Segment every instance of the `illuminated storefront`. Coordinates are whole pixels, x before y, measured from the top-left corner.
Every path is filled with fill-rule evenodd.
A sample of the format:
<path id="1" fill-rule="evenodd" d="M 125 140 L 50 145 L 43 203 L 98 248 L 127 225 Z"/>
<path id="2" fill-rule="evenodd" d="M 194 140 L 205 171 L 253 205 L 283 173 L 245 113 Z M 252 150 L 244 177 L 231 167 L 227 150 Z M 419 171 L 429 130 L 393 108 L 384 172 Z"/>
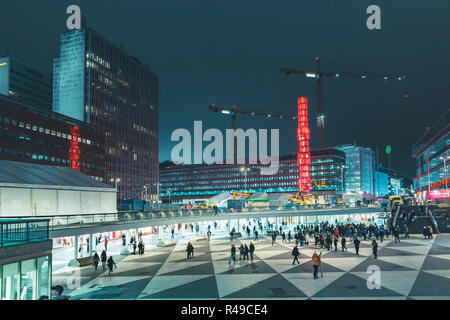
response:
<path id="1" fill-rule="evenodd" d="M 416 176 L 414 179 L 414 188 L 418 201 L 449 201 L 450 195 L 448 190 L 449 186 L 449 171 L 448 167 L 450 162 L 450 107 L 432 126 L 427 128 L 426 132 L 412 145 L 412 156 L 416 161 Z"/>

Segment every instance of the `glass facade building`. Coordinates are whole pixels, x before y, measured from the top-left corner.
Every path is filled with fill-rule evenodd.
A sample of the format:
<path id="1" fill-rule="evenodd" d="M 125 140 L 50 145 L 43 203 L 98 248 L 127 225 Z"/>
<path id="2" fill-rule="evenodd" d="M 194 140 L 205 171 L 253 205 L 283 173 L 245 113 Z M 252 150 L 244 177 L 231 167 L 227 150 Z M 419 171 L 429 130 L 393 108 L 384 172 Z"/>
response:
<path id="1" fill-rule="evenodd" d="M 0 57 L 0 94 L 11 96 L 29 104 L 35 105 L 35 106 L 44 110 L 50 111 L 52 107 L 52 77 L 44 73 L 35 70 L 11 57 Z"/>
<path id="2" fill-rule="evenodd" d="M 122 200 L 127 198 L 138 199 L 145 187 L 150 197 L 156 199 L 159 173 L 158 152 L 158 77 L 137 59 L 129 55 L 90 28 L 66 32 L 61 35 L 60 56 L 54 59 L 53 82 L 53 111 L 88 123 L 102 130 L 106 134 L 105 147 L 105 181 L 114 185 L 116 180 L 121 179 L 118 184 L 119 196 Z"/>
<path id="3" fill-rule="evenodd" d="M 412 156 L 416 161 L 416 172 L 414 180 L 414 189 L 419 195 L 421 201 L 440 199 L 449 199 L 450 196 L 448 190 L 450 183 L 448 167 L 450 162 L 450 107 L 444 113 L 432 126 L 427 128 L 426 132 L 412 145 Z"/>
<path id="4" fill-rule="evenodd" d="M 23 219 L 17 220 L 5 219 L 0 221 L 0 300 L 35 300 L 42 296 L 46 296 L 50 297 L 52 261 L 52 240 L 49 240 L 48 231 L 49 220 L 39 220 Z"/>
<path id="5" fill-rule="evenodd" d="M 68 166 L 97 180 L 103 181 L 105 169 L 104 146 L 105 139 L 104 135 L 91 125 L 53 112 L 48 112 L 6 96 L 0 95 L 0 160 L 7 160 L 36 163 L 50 165 Z"/>
<path id="6" fill-rule="evenodd" d="M 291 155 L 280 156 L 278 173 L 274 175 L 261 175 L 260 171 L 263 166 L 255 164 L 240 165 L 212 164 L 177 165 L 169 162 L 162 164 L 160 169 L 161 197 L 167 200 L 170 194 L 171 199 L 189 199 L 209 197 L 224 192 L 265 192 L 269 193 L 292 192 L 297 192 L 299 173 L 296 153 Z M 320 195 L 341 195 L 341 172 L 339 168 L 345 163 L 345 154 L 341 151 L 331 148 L 317 150 L 311 150 L 311 164 L 310 169 L 311 177 L 317 181 L 326 184 L 323 188 L 312 187 L 312 191 Z M 241 171 L 241 168 L 248 168 L 248 171 Z"/>
<path id="7" fill-rule="evenodd" d="M 369 148 L 359 147 L 355 145 L 346 145 L 337 147 L 345 153 L 346 165 L 345 180 L 345 193 L 366 193 L 375 195 L 375 169 L 374 152 Z"/>

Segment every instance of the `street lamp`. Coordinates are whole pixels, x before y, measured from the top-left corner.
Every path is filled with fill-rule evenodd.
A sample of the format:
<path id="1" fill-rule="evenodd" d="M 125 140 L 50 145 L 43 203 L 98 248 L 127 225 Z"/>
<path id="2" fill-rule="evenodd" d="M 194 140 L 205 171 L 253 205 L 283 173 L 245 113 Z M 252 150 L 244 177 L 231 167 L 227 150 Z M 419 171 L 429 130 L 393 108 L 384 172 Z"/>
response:
<path id="1" fill-rule="evenodd" d="M 115 187 L 117 190 L 118 186 L 119 181 L 120 183 L 120 178 L 115 178 L 117 179 L 111 178 L 110 180 L 111 182 L 115 182 Z"/>
<path id="2" fill-rule="evenodd" d="M 444 166 L 444 176 L 446 191 L 446 195 L 448 198 L 448 193 L 447 178 L 447 174 L 446 159 L 450 159 L 450 156 L 446 157 L 448 156 L 444 156 L 442 157 L 441 155 L 440 159 L 443 160 Z"/>
<path id="3" fill-rule="evenodd" d="M 242 167 L 240 167 L 240 171 L 243 172 L 244 172 L 245 178 L 245 194 L 247 191 L 247 172 L 251 171 L 250 170 L 250 168 Z"/>
<path id="4" fill-rule="evenodd" d="M 160 187 L 161 183 L 154 183 L 155 186 L 157 186 L 157 199 L 159 202 L 160 198 Z"/>

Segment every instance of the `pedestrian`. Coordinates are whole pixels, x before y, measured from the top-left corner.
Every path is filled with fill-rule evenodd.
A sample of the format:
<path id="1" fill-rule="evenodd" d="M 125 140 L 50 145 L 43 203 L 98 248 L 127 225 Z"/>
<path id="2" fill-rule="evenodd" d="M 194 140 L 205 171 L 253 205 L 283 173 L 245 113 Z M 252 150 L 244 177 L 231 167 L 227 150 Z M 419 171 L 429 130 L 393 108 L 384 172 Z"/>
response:
<path id="1" fill-rule="evenodd" d="M 289 229 L 288 236 L 288 241 L 290 242 L 292 238 L 291 232 Z"/>
<path id="2" fill-rule="evenodd" d="M 248 262 L 249 258 L 249 249 L 247 245 L 248 244 L 244 244 L 244 260 L 247 260 Z"/>
<path id="3" fill-rule="evenodd" d="M 407 225 L 405 225 L 405 233 L 404 238 L 409 238 L 409 230 Z"/>
<path id="4" fill-rule="evenodd" d="M 272 233 L 272 247 L 276 241 L 276 233 L 274 230 Z"/>
<path id="5" fill-rule="evenodd" d="M 377 259 L 377 255 L 378 245 L 375 239 L 372 242 L 372 246 L 374 258 Z"/>
<path id="6" fill-rule="evenodd" d="M 338 235 L 335 235 L 334 238 L 334 243 L 335 251 L 337 251 L 338 239 Z"/>
<path id="7" fill-rule="evenodd" d="M 346 244 L 346 239 L 344 235 L 341 240 L 341 244 L 342 250 L 343 252 L 345 248 L 345 251 L 347 251 Z"/>
<path id="8" fill-rule="evenodd" d="M 291 255 L 295 257 L 294 258 L 292 263 L 294 266 L 295 262 L 296 260 L 298 264 L 300 264 L 298 258 L 299 254 L 300 254 L 298 249 L 298 245 L 296 244 L 292 251 Z"/>
<path id="9" fill-rule="evenodd" d="M 429 228 L 429 234 L 428 232 L 429 238 L 429 239 L 433 239 L 433 229 L 430 225 L 428 228 Z"/>
<path id="10" fill-rule="evenodd" d="M 230 233 L 230 239 L 232 242 L 234 233 L 234 228 L 233 228 Z"/>
<path id="11" fill-rule="evenodd" d="M 136 241 L 134 241 L 133 244 L 133 253 L 135 256 L 135 252 L 137 247 Z"/>
<path id="12" fill-rule="evenodd" d="M 235 265 L 237 261 L 236 260 L 236 248 L 234 244 L 232 244 L 231 247 L 231 253 L 229 263 L 230 265 L 231 261 L 232 259 Z"/>
<path id="13" fill-rule="evenodd" d="M 102 267 L 104 271 L 106 268 L 107 257 L 106 252 L 104 249 L 101 254 L 101 257 Z"/>
<path id="14" fill-rule="evenodd" d="M 211 232 L 209 229 L 207 232 L 207 238 L 209 242 L 211 237 Z"/>
<path id="15" fill-rule="evenodd" d="M 255 247 L 251 241 L 249 247 L 250 261 L 253 262 L 253 254 L 255 250 Z"/>
<path id="16" fill-rule="evenodd" d="M 171 230 L 171 238 L 173 241 L 174 237 L 175 230 L 173 227 Z"/>
<path id="17" fill-rule="evenodd" d="M 239 248 L 239 260 L 240 262 L 243 257 L 244 255 L 244 247 L 242 243 Z"/>
<path id="18" fill-rule="evenodd" d="M 139 255 L 142 255 L 144 251 L 144 247 L 143 249 L 144 246 L 143 241 L 140 241 L 138 247 L 138 251 Z"/>
<path id="19" fill-rule="evenodd" d="M 356 255 L 359 255 L 360 241 L 357 237 L 354 241 L 355 251 L 356 249 Z"/>
<path id="20" fill-rule="evenodd" d="M 254 235 L 255 233 L 255 237 L 254 241 L 258 241 L 258 232 L 255 228 Z"/>
<path id="21" fill-rule="evenodd" d="M 187 255 L 187 259 L 189 259 L 193 257 L 194 255 L 194 248 L 192 244 L 190 243 L 192 242 L 188 242 L 187 249 L 186 247 Z"/>
<path id="22" fill-rule="evenodd" d="M 395 243 L 398 242 L 400 242 L 399 233 L 399 231 L 397 227 L 395 227 L 393 232 L 394 232 Z"/>
<path id="23" fill-rule="evenodd" d="M 282 242 L 286 242 L 286 236 L 285 232 L 282 232 Z"/>
<path id="24" fill-rule="evenodd" d="M 100 258 L 97 253 L 96 251 L 93 257 L 93 265 L 95 269 L 96 272 L 99 262 Z"/>
<path id="25" fill-rule="evenodd" d="M 317 256 L 316 254 L 316 257 L 318 261 L 318 271 L 320 271 L 321 275 L 322 278 L 323 276 L 323 266 L 321 260 L 322 251 L 319 252 L 321 253 Z"/>
<path id="26" fill-rule="evenodd" d="M 104 245 L 105 249 L 103 250 L 107 251 L 108 241 L 108 239 L 105 235 Z"/>
<path id="27" fill-rule="evenodd" d="M 313 265 L 313 277 L 314 279 L 318 279 L 317 273 L 318 274 L 319 263 L 320 263 L 316 253 L 314 250 L 314 253 L 312 257 Z"/>
<path id="28" fill-rule="evenodd" d="M 113 267 L 117 268 L 117 266 L 113 259 L 112 255 L 108 258 L 107 263 L 107 265 L 109 269 L 109 274 L 110 276 L 113 271 Z"/>

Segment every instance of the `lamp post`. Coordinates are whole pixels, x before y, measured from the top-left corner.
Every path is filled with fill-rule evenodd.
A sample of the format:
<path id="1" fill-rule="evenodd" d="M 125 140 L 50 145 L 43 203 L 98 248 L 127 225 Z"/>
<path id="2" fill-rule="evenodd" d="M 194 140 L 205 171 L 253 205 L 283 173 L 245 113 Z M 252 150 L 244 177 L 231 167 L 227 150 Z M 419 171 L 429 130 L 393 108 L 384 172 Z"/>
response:
<path id="1" fill-rule="evenodd" d="M 111 178 L 110 180 L 111 182 L 115 182 L 115 187 L 117 191 L 119 197 L 118 183 L 120 182 L 120 178 L 115 178 L 117 179 Z"/>
<path id="2" fill-rule="evenodd" d="M 448 192 L 447 179 L 447 174 L 446 159 L 450 159 L 450 156 L 446 157 L 448 156 L 444 156 L 442 157 L 441 155 L 440 159 L 443 160 L 444 166 L 444 178 L 445 182 L 446 194 L 447 198 L 449 196 Z"/>
<path id="3" fill-rule="evenodd" d="M 157 201 L 161 200 L 160 199 L 160 187 L 161 183 L 154 183 L 155 186 L 157 186 Z"/>

